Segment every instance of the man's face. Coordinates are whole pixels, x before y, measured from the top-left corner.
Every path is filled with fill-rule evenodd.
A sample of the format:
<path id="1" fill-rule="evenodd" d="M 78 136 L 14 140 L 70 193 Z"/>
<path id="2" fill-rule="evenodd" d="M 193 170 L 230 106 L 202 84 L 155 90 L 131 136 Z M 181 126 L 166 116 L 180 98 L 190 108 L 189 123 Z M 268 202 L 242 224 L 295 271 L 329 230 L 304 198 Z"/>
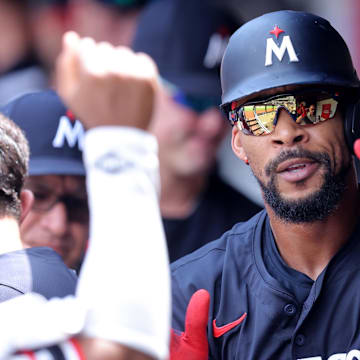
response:
<path id="1" fill-rule="evenodd" d="M 232 143 L 234 151 L 241 159 L 247 158 L 254 174 L 262 188 L 265 202 L 270 205 L 276 214 L 284 220 L 292 222 L 306 222 L 325 219 L 338 204 L 346 187 L 346 179 L 350 169 L 351 157 L 346 145 L 343 132 L 343 121 L 339 111 L 333 118 L 315 125 L 298 126 L 285 110 L 281 109 L 279 114 L 278 121 L 273 133 L 263 136 L 244 135 L 235 125 L 233 129 L 233 139 Z"/>
<path id="2" fill-rule="evenodd" d="M 24 247 L 45 246 L 50 247 L 60 254 L 66 264 L 71 268 L 75 268 L 83 255 L 88 239 L 88 231 L 89 217 L 87 205 L 87 198 L 85 180 L 85 176 L 73 176 L 46 175 L 42 176 L 30 176 L 25 183 L 25 188 L 31 190 L 34 194 L 35 199 L 33 207 L 20 225 L 21 237 Z"/>
<path id="3" fill-rule="evenodd" d="M 315 114 L 315 105 L 311 104 L 309 107 L 309 112 L 311 116 L 314 116 Z"/>
<path id="4" fill-rule="evenodd" d="M 158 138 L 160 162 L 162 167 L 178 176 L 189 176 L 203 173 L 208 171 L 214 163 L 216 154 L 218 147 L 224 136 L 227 128 L 227 124 L 219 110 L 215 107 L 211 107 L 200 113 L 198 113 L 191 109 L 175 102 L 165 90 L 160 90 L 157 96 L 151 131 Z"/>

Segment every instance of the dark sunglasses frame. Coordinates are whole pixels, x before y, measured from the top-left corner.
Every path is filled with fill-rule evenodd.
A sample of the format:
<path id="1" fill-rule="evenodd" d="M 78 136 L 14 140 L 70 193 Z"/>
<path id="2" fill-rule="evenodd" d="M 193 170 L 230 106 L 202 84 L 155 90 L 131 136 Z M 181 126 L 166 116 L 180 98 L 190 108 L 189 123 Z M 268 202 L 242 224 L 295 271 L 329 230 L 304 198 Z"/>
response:
<path id="1" fill-rule="evenodd" d="M 59 202 L 63 203 L 66 209 L 70 221 L 81 222 L 88 222 L 89 218 L 89 212 L 87 199 L 82 199 L 78 198 L 68 195 L 64 195 L 57 197 L 53 197 L 51 200 L 43 201 L 43 204 L 37 197 L 35 192 L 34 194 L 34 202 L 31 210 L 38 212 L 45 212 L 49 211 Z"/>

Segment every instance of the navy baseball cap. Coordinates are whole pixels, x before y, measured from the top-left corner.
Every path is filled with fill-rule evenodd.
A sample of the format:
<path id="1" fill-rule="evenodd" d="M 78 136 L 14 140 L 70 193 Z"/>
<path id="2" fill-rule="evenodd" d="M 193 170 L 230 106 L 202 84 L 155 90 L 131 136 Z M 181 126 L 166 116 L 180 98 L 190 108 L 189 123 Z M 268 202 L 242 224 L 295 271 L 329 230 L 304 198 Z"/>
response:
<path id="1" fill-rule="evenodd" d="M 85 171 L 82 160 L 82 149 L 83 145 L 84 129 L 82 125 L 65 106 L 58 95 L 53 90 L 46 90 L 44 91 L 34 92 L 23 95 L 11 101 L 0 109 L 0 112 L 15 122 L 24 132 L 29 142 L 30 150 L 29 175 L 47 175 L 51 174 L 60 175 L 85 175 Z"/>
<path id="2" fill-rule="evenodd" d="M 161 77 L 178 87 L 185 93 L 198 96 L 218 96 L 220 105 L 221 88 L 220 83 L 220 65 L 224 51 L 230 36 L 240 25 L 240 21 L 234 19 L 230 13 L 209 1 L 199 0 L 159 0 L 150 3 L 143 9 L 138 22 L 132 46 L 133 50 L 139 52 L 144 52 L 151 56 L 157 64 Z"/>

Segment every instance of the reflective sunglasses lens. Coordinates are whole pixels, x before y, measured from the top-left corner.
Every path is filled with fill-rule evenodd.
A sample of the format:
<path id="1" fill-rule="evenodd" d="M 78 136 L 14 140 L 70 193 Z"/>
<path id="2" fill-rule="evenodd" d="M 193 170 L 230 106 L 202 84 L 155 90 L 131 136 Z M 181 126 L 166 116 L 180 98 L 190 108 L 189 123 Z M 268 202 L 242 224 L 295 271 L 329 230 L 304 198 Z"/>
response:
<path id="1" fill-rule="evenodd" d="M 274 120 L 276 116 L 277 108 L 274 106 L 267 106 L 264 104 L 260 105 L 252 105 L 244 106 L 242 112 L 241 120 L 245 128 L 247 128 L 251 134 L 258 136 L 271 133 L 274 127 Z"/>
<path id="2" fill-rule="evenodd" d="M 337 109 L 338 102 L 331 98 L 320 99 L 316 98 L 303 98 L 297 100 L 297 115 L 298 113 L 297 122 L 303 125 L 310 124 L 314 124 L 330 119 L 334 117 Z"/>
<path id="3" fill-rule="evenodd" d="M 209 109 L 210 108 L 214 107 L 218 108 L 218 107 L 220 103 L 220 98 L 214 97 L 204 97 L 188 95 L 180 91 L 179 91 L 172 95 L 174 101 L 175 101 L 179 104 L 180 104 L 199 113 L 203 112 Z"/>
<path id="4" fill-rule="evenodd" d="M 221 97 L 213 96 L 199 96 L 187 94 L 180 89 L 180 88 L 164 79 L 160 78 L 162 84 L 167 90 L 172 98 L 175 102 L 192 110 L 198 113 L 202 113 L 210 108 L 214 107 L 218 108 L 221 101 Z"/>
<path id="5" fill-rule="evenodd" d="M 281 107 L 286 108 L 291 115 L 295 115 L 296 105 L 296 99 L 292 96 L 284 96 L 286 97 L 275 98 L 271 100 L 256 104 L 246 105 L 242 108 L 241 119 L 243 123 L 244 121 L 249 128 L 251 134 L 258 136 L 270 134 L 273 131 L 276 124 L 278 109 Z"/>
<path id="6" fill-rule="evenodd" d="M 338 103 L 335 99 L 331 98 L 329 94 L 321 93 L 312 93 L 307 95 L 293 96 L 291 95 L 278 97 L 257 103 L 245 105 L 239 108 L 235 108 L 235 104 L 232 105 L 232 109 L 229 114 L 229 118 L 232 123 L 239 121 L 240 128 L 245 134 L 258 136 L 270 134 L 274 129 L 276 125 L 279 108 L 285 108 L 293 118 L 295 122 L 301 125 L 314 124 L 333 118 L 335 115 Z"/>

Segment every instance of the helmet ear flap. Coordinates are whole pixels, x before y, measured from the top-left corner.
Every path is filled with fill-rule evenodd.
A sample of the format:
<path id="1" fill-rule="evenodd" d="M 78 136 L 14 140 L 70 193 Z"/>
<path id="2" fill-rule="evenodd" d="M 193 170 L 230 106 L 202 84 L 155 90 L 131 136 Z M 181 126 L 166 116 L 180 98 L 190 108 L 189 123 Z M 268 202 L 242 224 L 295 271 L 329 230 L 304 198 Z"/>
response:
<path id="1" fill-rule="evenodd" d="M 344 126 L 345 138 L 348 146 L 352 154 L 354 154 L 354 144 L 357 139 L 360 138 L 360 100 L 355 103 L 349 104 L 346 109 L 344 122 Z"/>

